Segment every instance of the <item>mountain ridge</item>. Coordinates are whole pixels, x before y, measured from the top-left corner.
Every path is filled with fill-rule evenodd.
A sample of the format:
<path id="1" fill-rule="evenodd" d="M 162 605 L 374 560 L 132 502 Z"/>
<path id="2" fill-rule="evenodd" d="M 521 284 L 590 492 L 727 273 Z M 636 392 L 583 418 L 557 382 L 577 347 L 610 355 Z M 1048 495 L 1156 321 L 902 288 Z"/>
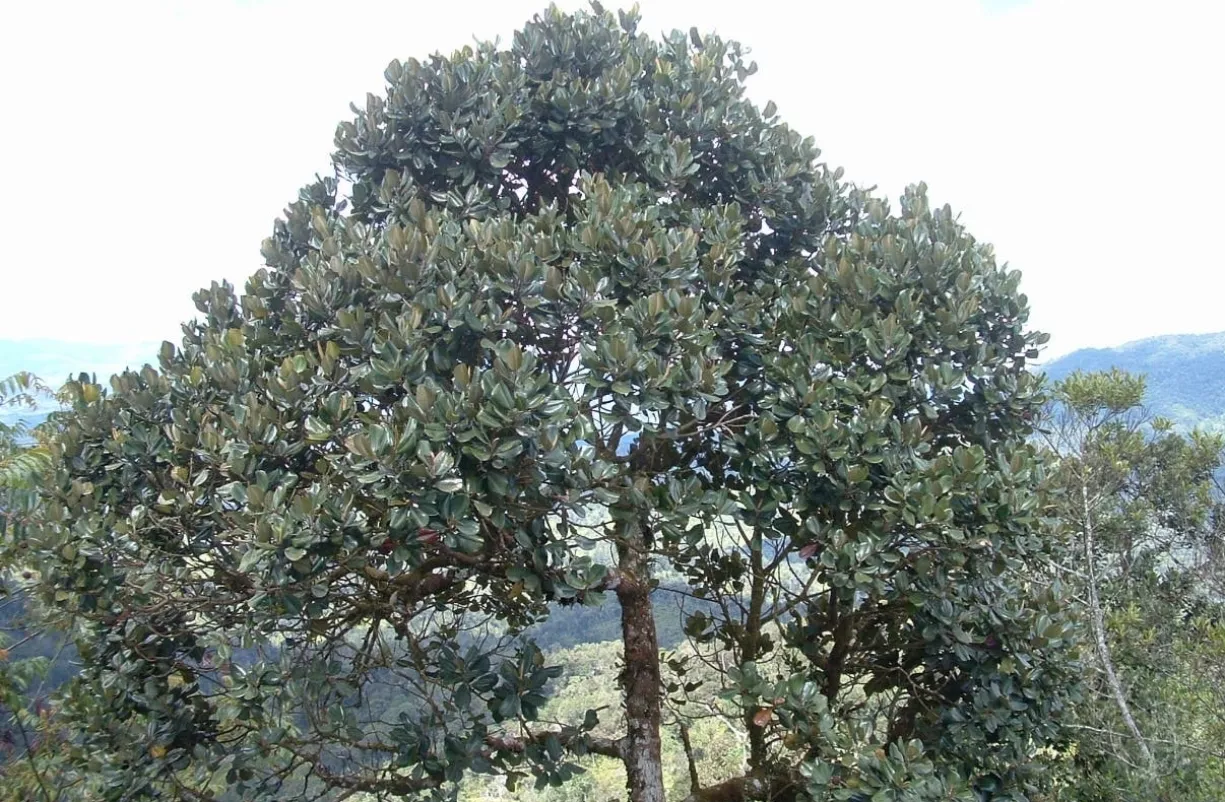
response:
<path id="1" fill-rule="evenodd" d="M 1059 380 L 1076 371 L 1101 371 L 1116 368 L 1132 373 L 1145 375 L 1147 380 L 1145 403 L 1151 412 L 1169 419 L 1182 429 L 1198 427 L 1225 431 L 1225 332 L 1162 335 L 1130 341 L 1114 347 L 1079 349 L 1036 367 L 1051 380 Z"/>

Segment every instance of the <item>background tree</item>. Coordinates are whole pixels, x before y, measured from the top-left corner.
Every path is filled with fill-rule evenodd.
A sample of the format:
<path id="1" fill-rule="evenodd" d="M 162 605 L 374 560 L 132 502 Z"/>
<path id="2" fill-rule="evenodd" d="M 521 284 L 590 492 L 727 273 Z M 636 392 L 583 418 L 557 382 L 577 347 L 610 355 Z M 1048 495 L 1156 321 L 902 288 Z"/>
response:
<path id="1" fill-rule="evenodd" d="M 13 764 L 28 756 L 34 739 L 25 694 L 36 674 L 37 664 L 11 654 L 14 643 L 11 624 L 15 617 L 11 611 L 14 604 L 7 591 L 12 569 L 7 560 L 0 564 L 0 642 L 0 771 L 5 775 L 14 774 Z M 6 545 L 23 531 L 31 514 L 36 474 L 43 464 L 42 453 L 32 445 L 30 428 L 18 417 L 11 423 L 0 418 L 0 544 Z M 0 380 L 0 411 L 32 407 L 40 388 L 39 383 L 32 375 L 22 373 Z M 0 547 L 0 554 L 10 554 L 10 549 Z"/>
<path id="2" fill-rule="evenodd" d="M 1058 456 L 1058 515 L 1064 526 L 1069 550 L 1063 576 L 1080 590 L 1098 672 L 1090 675 L 1086 703 L 1077 706 L 1074 763 L 1066 798 L 1080 800 L 1206 800 L 1218 797 L 1225 760 L 1225 698 L 1219 678 L 1225 665 L 1222 595 L 1215 582 L 1221 566 L 1221 505 L 1214 475 L 1220 468 L 1225 438 L 1210 433 L 1175 431 L 1169 422 L 1146 414 L 1143 405 L 1145 379 L 1113 370 L 1106 373 L 1074 373 L 1054 386 L 1054 401 L 1044 429 L 1049 448 Z"/>
<path id="3" fill-rule="evenodd" d="M 34 491 L 38 475 L 47 465 L 47 451 L 36 438 L 37 432 L 19 412 L 34 408 L 51 394 L 45 384 L 31 373 L 19 373 L 0 380 L 0 410 L 19 413 L 8 419 L 0 418 L 0 536 L 27 526 L 31 516 L 29 511 L 36 498 Z"/>
<path id="4" fill-rule="evenodd" d="M 736 44 L 690 32 L 657 40 L 638 33 L 636 14 L 591 13 L 545 12 L 500 50 L 493 44 L 388 66 L 386 96 L 371 96 L 337 132 L 336 175 L 307 187 L 278 223 L 244 295 L 217 284 L 195 296 L 201 316 L 160 353 L 159 367 L 69 386 L 72 408 L 51 450 L 56 468 L 34 547 L 43 563 L 40 591 L 72 627 L 85 670 L 69 701 L 96 773 L 116 796 L 271 797 L 446 795 L 471 772 L 561 785 L 575 773 L 570 757 L 595 752 L 621 761 L 633 802 L 662 802 L 664 727 L 689 728 L 695 688 L 686 662 L 706 664 L 721 712 L 748 732 L 746 774 L 714 785 L 691 771 L 691 799 L 1023 798 L 1035 786 L 1034 757 L 1054 736 L 1070 676 L 1059 596 L 1029 581 L 1028 567 L 1047 561 L 1036 492 L 1043 471 L 1026 439 L 1043 400 L 1025 362 L 1037 353 L 1017 279 L 916 186 L 895 211 L 818 163 L 814 146 L 742 95 L 754 67 Z M 572 723 L 541 718 L 560 668 L 518 635 L 552 606 L 587 602 L 609 592 L 620 606 L 622 729 L 601 736 L 597 710 Z M 663 570 L 684 577 L 694 653 L 661 661 L 651 595 Z"/>
<path id="5" fill-rule="evenodd" d="M 53 802 L 89 799 L 82 776 L 73 769 L 67 735 L 56 716 L 52 690 L 72 672 L 61 658 L 65 640 L 45 631 L 25 591 L 34 564 L 26 542 L 38 516 L 38 485 L 49 464 L 48 442 L 51 425 L 45 422 L 33 427 L 28 420 L 53 397 L 51 390 L 33 374 L 19 373 L 0 381 L 0 621 L 0 800 Z"/>

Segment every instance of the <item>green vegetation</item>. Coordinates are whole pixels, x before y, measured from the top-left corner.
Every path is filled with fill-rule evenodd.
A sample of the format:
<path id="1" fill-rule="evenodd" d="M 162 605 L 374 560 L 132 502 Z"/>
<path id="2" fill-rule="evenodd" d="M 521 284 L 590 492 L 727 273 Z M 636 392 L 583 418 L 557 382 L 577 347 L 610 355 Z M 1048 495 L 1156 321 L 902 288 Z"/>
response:
<path id="1" fill-rule="evenodd" d="M 1075 746 L 1069 752 L 1068 788 L 1058 798 L 1073 800 L 1218 800 L 1225 773 L 1225 558 L 1221 496 L 1213 477 L 1220 467 L 1225 437 L 1198 432 L 1178 433 L 1170 421 L 1151 417 L 1142 407 L 1145 379 L 1117 372 L 1092 374 L 1074 373 L 1056 385 L 1045 438 L 1058 460 L 1053 498 L 1068 552 L 1059 576 L 1075 588 L 1093 644 L 1095 671 L 1087 676 L 1085 702 L 1077 706 L 1075 720 L 1069 723 Z"/>
<path id="2" fill-rule="evenodd" d="M 882 802 L 1210 799 L 1222 779 L 1220 682 L 1225 673 L 1218 469 L 1223 441 L 1144 416 L 1144 380 L 1122 374 L 1073 374 L 1047 390 L 1030 368 L 1045 337 L 1030 331 L 1019 278 L 914 186 L 895 209 L 823 165 L 813 144 L 743 97 L 755 67 L 737 44 L 694 31 L 655 39 L 638 32 L 636 14 L 586 13 L 544 12 L 501 49 L 491 43 L 387 68 L 388 87 L 337 128 L 336 176 L 311 183 L 278 221 L 243 295 L 220 283 L 196 294 L 200 314 L 151 366 L 116 374 L 105 387 L 82 375 L 60 391 L 63 408 L 40 430 L 0 429 L 0 567 L 31 654 L 3 653 L 0 703 L 22 743 L 6 753 L 0 799 L 361 800 L 381 799 Z M 67 639 L 79 668 L 50 699 L 33 687 L 43 630 Z"/>
<path id="3" fill-rule="evenodd" d="M 38 491 L 40 480 L 49 466 L 48 441 L 52 434 L 47 423 L 32 429 L 15 414 L 13 423 L 0 422 L 0 786 L 5 800 L 29 800 L 88 799 L 82 788 L 79 769 L 73 765 L 48 695 L 74 673 L 64 660 L 66 643 L 63 633 L 44 633 L 23 590 L 33 561 L 21 545 L 28 542 L 37 523 L 39 506 Z M 28 373 L 17 373 L 0 381 L 0 411 L 22 411 L 53 403 L 53 394 L 38 378 Z"/>
<path id="4" fill-rule="evenodd" d="M 490 45 L 388 67 L 389 88 L 337 129 L 337 179 L 308 186 L 263 247 L 268 266 L 251 278 L 242 297 L 223 284 L 197 294 L 201 318 L 151 367 L 99 384 L 70 382 L 38 535 L 25 541 L 40 568 L 36 592 L 71 631 L 84 668 L 65 702 L 104 786 L 128 794 L 232 792 L 274 798 L 286 788 L 441 795 L 473 773 L 562 786 L 574 777 L 570 758 L 596 752 L 623 762 L 634 802 L 662 802 L 665 705 L 687 724 L 694 662 L 713 669 L 725 716 L 745 729 L 746 774 L 723 783 L 698 775 L 695 799 L 762 794 L 832 798 L 900 787 L 925 800 L 967 793 L 1020 794 L 1042 780 L 1035 753 L 1055 740 L 1074 668 L 1060 598 L 1026 578 L 1046 558 L 1037 488 L 1043 473 L 1027 440 L 1043 400 L 1026 365 L 1038 345 L 1013 273 L 914 187 L 896 211 L 819 164 L 813 144 L 743 98 L 743 80 L 754 71 L 737 45 L 693 32 L 658 41 L 637 33 L 633 14 L 547 12 L 516 35 L 509 51 Z M 516 635 L 557 605 L 580 604 L 608 592 L 620 603 L 622 729 L 601 737 L 599 710 L 570 726 L 541 720 L 561 668 Z M 663 677 L 651 589 L 666 570 L 697 600 L 684 617 L 695 654 L 674 660 L 675 690 Z"/>
<path id="5" fill-rule="evenodd" d="M 1079 350 L 1055 360 L 1043 368 L 1052 381 L 1063 379 L 1075 372 L 1105 372 L 1115 369 L 1146 377 L 1145 407 L 1153 414 L 1166 418 L 1185 431 L 1198 427 L 1215 431 L 1225 431 L 1225 333 L 1164 336 L 1141 340 L 1113 348 Z"/>

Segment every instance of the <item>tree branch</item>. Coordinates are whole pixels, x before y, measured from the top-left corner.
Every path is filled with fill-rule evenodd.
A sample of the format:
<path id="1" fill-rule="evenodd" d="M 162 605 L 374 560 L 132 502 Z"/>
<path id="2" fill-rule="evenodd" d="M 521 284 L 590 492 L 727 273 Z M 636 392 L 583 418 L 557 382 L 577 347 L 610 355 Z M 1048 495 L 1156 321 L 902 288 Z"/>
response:
<path id="1" fill-rule="evenodd" d="M 686 758 L 687 765 L 691 786 L 691 794 L 698 792 L 701 788 L 700 777 L 697 770 L 695 758 L 688 725 L 683 721 L 678 721 L 678 725 L 680 737 Z"/>
<path id="2" fill-rule="evenodd" d="M 765 777 L 751 776 L 730 779 L 712 786 L 694 791 L 684 798 L 683 802 L 748 802 L 752 800 L 770 800 L 770 802 L 790 802 L 798 797 L 799 785 L 790 777 L 781 775 Z"/>
<path id="3" fill-rule="evenodd" d="M 1084 520 L 1084 546 L 1086 561 L 1086 570 L 1091 623 L 1098 655 L 1103 667 L 1109 685 L 1124 722 L 1136 741 L 1151 771 L 1156 769 L 1155 759 L 1133 716 L 1123 688 L 1115 670 L 1106 638 L 1104 616 L 1098 591 L 1096 576 L 1092 512 L 1087 489 L 1082 482 L 1082 497 Z"/>

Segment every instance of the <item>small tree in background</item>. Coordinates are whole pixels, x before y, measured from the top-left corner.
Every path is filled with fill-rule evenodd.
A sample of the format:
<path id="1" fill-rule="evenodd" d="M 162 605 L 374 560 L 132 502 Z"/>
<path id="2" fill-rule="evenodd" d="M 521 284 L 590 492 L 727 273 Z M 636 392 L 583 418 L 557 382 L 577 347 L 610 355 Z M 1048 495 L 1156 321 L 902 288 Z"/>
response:
<path id="1" fill-rule="evenodd" d="M 25 693 L 32 681 L 36 681 L 38 664 L 13 655 L 13 607 L 16 603 L 7 590 L 14 568 L 8 558 L 13 553 L 6 545 L 20 538 L 29 524 L 36 501 L 36 484 L 39 473 L 46 465 L 46 453 L 33 440 L 33 431 L 19 416 L 10 421 L 0 420 L 0 558 L 0 629 L 0 771 L 7 764 L 28 754 L 31 740 L 36 736 L 31 732 Z M 20 373 L 0 380 L 0 412 L 11 412 L 32 408 L 45 390 L 37 378 L 27 373 Z"/>
<path id="2" fill-rule="evenodd" d="M 18 373 L 0 380 L 0 411 L 9 414 L 9 420 L 0 419 L 0 538 L 11 530 L 21 530 L 29 523 L 31 505 L 37 500 L 34 491 L 38 475 L 47 465 L 47 452 L 38 439 L 36 429 L 29 424 L 22 412 L 33 410 L 52 393 L 39 378 L 29 373 Z"/>
<path id="3" fill-rule="evenodd" d="M 1225 629 L 1223 625 L 1221 496 L 1214 477 L 1221 467 L 1223 436 L 1196 431 L 1185 433 L 1144 411 L 1145 379 L 1114 371 L 1107 373 L 1075 373 L 1053 386 L 1053 402 L 1043 428 L 1045 441 L 1059 463 L 1051 477 L 1058 492 L 1053 496 L 1069 547 L 1063 578 L 1077 590 L 1092 639 L 1094 673 L 1087 675 L 1087 699 L 1077 706 L 1072 728 L 1076 738 L 1068 787 L 1059 798 L 1089 802 L 1100 800 L 1210 800 L 1218 798 L 1225 769 Z"/>
<path id="4" fill-rule="evenodd" d="M 38 555 L 30 553 L 27 540 L 38 519 L 40 482 L 50 465 L 47 443 L 52 434 L 50 423 L 32 424 L 31 418 L 42 417 L 38 409 L 54 399 L 51 390 L 33 374 L 19 373 L 0 381 L 0 424 L 0 800 L 53 802 L 88 799 L 80 773 L 75 771 L 50 699 L 53 688 L 63 677 L 65 666 L 55 664 L 63 649 L 63 638 L 45 633 L 25 591 Z"/>
<path id="5" fill-rule="evenodd" d="M 1059 597 L 1030 579 L 1047 557 L 1035 491 L 1044 471 L 1026 440 L 1043 401 L 1025 365 L 1037 345 L 1017 278 L 917 186 L 895 210 L 821 165 L 814 145 L 742 96 L 754 68 L 738 45 L 694 32 L 655 40 L 638 32 L 636 14 L 590 13 L 545 12 L 500 49 L 491 44 L 389 66 L 385 96 L 371 96 L 337 132 L 336 175 L 307 187 L 278 223 L 244 295 L 218 284 L 195 297 L 202 316 L 162 350 L 159 366 L 72 387 L 73 408 L 53 449 L 55 475 L 34 549 L 44 564 L 39 590 L 73 628 L 85 671 L 70 703 L 97 773 L 120 797 L 165 793 L 203 800 L 226 786 L 245 798 L 442 795 L 473 771 L 560 785 L 572 775 L 571 755 L 595 752 L 623 761 L 632 802 L 663 801 L 660 749 L 666 695 L 684 718 L 686 683 L 665 681 L 651 612 L 657 573 L 675 570 L 702 604 L 686 623 L 751 745 L 747 775 L 708 787 L 695 775 L 690 799 L 1021 799 L 1036 786 L 1035 753 L 1053 739 L 1070 677 Z M 556 606 L 611 594 L 620 603 L 623 729 L 597 737 L 595 710 L 575 722 L 541 722 L 539 712 L 559 671 L 517 633 Z"/>

